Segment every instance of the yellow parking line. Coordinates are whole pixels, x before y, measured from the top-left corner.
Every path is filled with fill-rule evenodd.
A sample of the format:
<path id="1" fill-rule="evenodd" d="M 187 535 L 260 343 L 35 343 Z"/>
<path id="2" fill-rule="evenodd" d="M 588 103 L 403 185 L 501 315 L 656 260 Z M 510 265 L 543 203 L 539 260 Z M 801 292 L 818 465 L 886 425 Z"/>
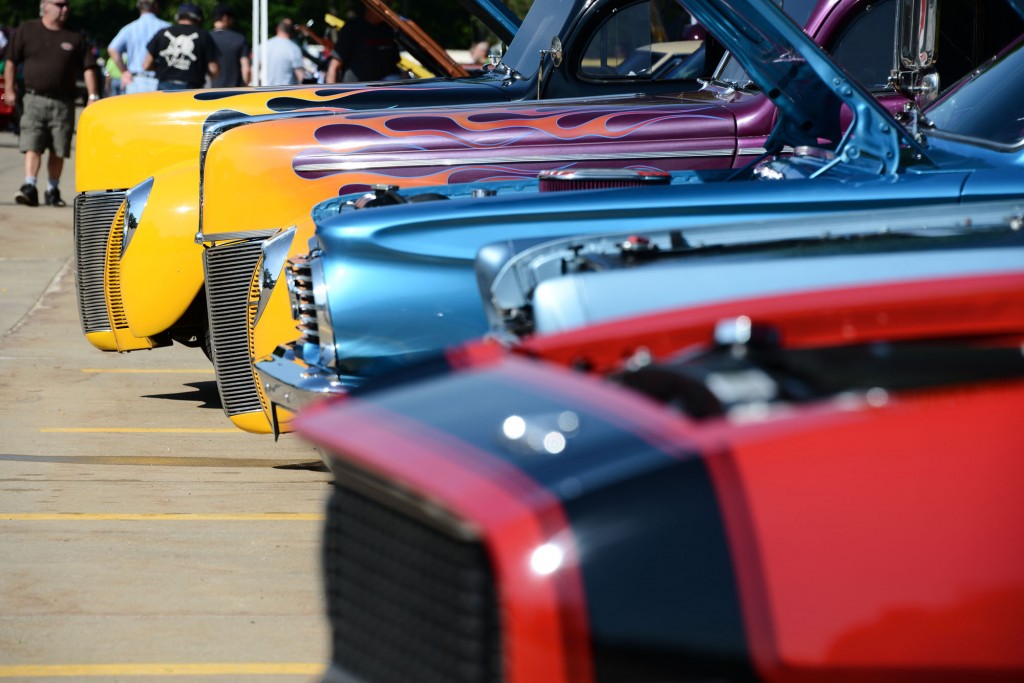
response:
<path id="1" fill-rule="evenodd" d="M 143 663 L 56 665 L 0 665 L 0 678 L 29 677 L 171 676 L 226 675 L 321 675 L 325 668 L 323 664 L 307 663 L 269 663 Z"/>
<path id="2" fill-rule="evenodd" d="M 325 516 L 321 513 L 301 513 L 270 512 L 266 513 L 0 513 L 0 521 L 173 521 L 322 521 Z"/>
<path id="3" fill-rule="evenodd" d="M 170 369 L 144 369 L 122 368 L 82 368 L 81 371 L 85 373 L 115 373 L 138 374 L 214 374 L 214 369 L 210 368 L 192 368 Z"/>
<path id="4" fill-rule="evenodd" d="M 238 433 L 242 431 L 237 428 L 129 428 L 107 427 L 83 427 L 79 428 L 41 428 L 39 432 L 48 433 L 184 433 L 197 434 L 220 433 Z"/>

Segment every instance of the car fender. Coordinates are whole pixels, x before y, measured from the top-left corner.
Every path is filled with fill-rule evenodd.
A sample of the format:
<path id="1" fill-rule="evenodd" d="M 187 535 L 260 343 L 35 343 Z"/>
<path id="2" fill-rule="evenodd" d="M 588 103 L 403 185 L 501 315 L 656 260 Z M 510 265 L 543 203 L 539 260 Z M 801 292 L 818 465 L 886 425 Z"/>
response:
<path id="1" fill-rule="evenodd" d="M 120 261 L 122 296 L 130 330 L 136 337 L 147 337 L 167 331 L 183 314 L 195 298 L 203 282 L 201 247 L 192 239 L 198 228 L 198 207 L 194 191 L 187 191 L 198 184 L 198 165 L 188 161 L 160 174 L 155 178 L 150 196 L 138 226 Z"/>

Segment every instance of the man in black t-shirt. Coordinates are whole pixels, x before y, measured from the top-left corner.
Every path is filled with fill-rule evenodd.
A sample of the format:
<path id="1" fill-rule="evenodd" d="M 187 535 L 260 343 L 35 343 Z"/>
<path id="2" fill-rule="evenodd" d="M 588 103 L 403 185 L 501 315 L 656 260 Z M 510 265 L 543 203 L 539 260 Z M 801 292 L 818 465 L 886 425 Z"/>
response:
<path id="1" fill-rule="evenodd" d="M 207 71 L 213 79 L 219 75 L 219 51 L 210 34 L 201 27 L 203 19 L 202 11 L 194 4 L 184 3 L 179 7 L 176 17 L 177 24 L 158 31 L 147 45 L 147 54 L 142 69 L 155 71 L 158 82 L 157 90 L 173 90 L 203 88 L 205 84 Z"/>
<path id="2" fill-rule="evenodd" d="M 20 122 L 19 149 L 24 155 L 25 180 L 15 197 L 16 203 L 28 206 L 38 206 L 39 200 L 36 182 L 44 151 L 49 150 L 47 168 L 49 184 L 44 196 L 47 206 L 65 207 L 58 185 L 66 158 L 70 157 L 74 123 L 77 78 L 82 75 L 88 91 L 87 105 L 100 98 L 95 63 L 95 56 L 82 33 L 65 25 L 69 12 L 68 0 L 44 0 L 40 6 L 41 19 L 22 22 L 12 37 L 6 54 L 4 96 L 7 103 L 12 106 L 17 104 L 19 94 L 15 86 L 17 66 L 22 66 L 25 89 Z"/>
<path id="3" fill-rule="evenodd" d="M 235 19 L 234 9 L 227 5 L 223 4 L 216 7 L 212 18 L 214 30 L 210 33 L 219 50 L 219 76 L 212 80 L 211 87 L 236 87 L 248 85 L 251 79 L 251 69 L 250 48 L 243 35 L 232 29 Z"/>

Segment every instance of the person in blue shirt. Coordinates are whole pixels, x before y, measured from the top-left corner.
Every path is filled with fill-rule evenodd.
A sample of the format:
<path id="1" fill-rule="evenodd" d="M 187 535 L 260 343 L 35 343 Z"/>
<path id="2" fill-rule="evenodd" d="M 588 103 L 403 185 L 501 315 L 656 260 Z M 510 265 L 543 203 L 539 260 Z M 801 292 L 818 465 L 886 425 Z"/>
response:
<path id="1" fill-rule="evenodd" d="M 168 27 L 170 23 L 158 17 L 159 6 L 157 0 L 138 0 L 136 6 L 140 14 L 139 18 L 123 27 L 108 45 L 108 53 L 115 67 L 120 70 L 122 91 L 126 93 L 148 92 L 157 90 L 157 80 L 154 72 L 145 70 L 142 65 L 147 53 L 146 45 L 159 30 Z M 126 60 L 121 56 L 126 54 Z"/>

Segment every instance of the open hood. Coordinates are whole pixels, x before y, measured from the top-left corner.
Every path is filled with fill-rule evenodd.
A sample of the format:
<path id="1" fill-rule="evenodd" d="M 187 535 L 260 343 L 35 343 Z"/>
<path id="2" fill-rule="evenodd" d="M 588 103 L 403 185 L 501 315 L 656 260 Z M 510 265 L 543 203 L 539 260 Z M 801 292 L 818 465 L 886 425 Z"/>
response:
<path id="1" fill-rule="evenodd" d="M 871 95 L 844 73 L 775 3 L 762 0 L 679 0 L 730 52 L 779 109 L 779 118 L 768 147 L 786 145 L 819 147 L 824 140 L 839 144 L 835 150 L 837 160 L 848 161 L 869 158 L 880 165 L 880 172 L 891 176 L 898 168 L 901 143 L 910 146 L 924 156 L 924 151 Z M 854 114 L 854 121 L 844 136 L 840 121 L 840 108 L 845 104 Z"/>
<path id="2" fill-rule="evenodd" d="M 462 7 L 473 16 L 480 20 L 494 35 L 506 44 L 510 42 L 515 35 L 521 23 L 517 15 L 502 0 L 456 0 Z"/>

